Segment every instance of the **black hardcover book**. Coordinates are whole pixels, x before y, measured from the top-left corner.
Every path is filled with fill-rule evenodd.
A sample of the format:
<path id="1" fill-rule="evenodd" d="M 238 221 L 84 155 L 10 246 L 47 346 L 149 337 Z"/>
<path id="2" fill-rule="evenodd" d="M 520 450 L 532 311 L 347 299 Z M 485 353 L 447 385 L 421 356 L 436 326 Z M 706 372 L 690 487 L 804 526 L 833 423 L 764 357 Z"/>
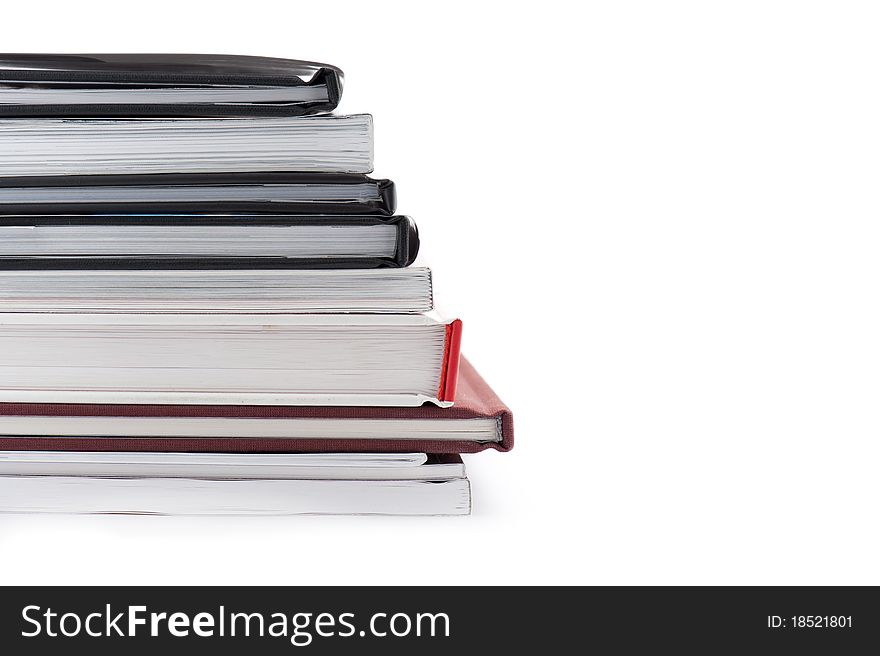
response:
<path id="1" fill-rule="evenodd" d="M 396 208 L 395 188 L 391 180 L 375 179 L 358 174 L 288 173 L 213 173 L 197 174 L 120 175 L 27 177 L 0 178 L 0 214 L 54 215 L 59 214 L 150 214 L 179 213 L 220 214 L 224 213 L 392 215 Z"/>
<path id="2" fill-rule="evenodd" d="M 186 54 L 0 54 L 0 117 L 135 117 L 158 116 L 291 116 L 332 111 L 339 103 L 343 80 L 342 71 L 334 66 L 313 62 L 252 56 Z"/>
<path id="3" fill-rule="evenodd" d="M 281 215 L 233 213 L 221 214 L 109 214 L 0 215 L 0 269 L 217 269 L 288 269 L 405 267 L 413 262 L 419 250 L 418 232 L 413 221 L 405 216 L 355 215 Z"/>

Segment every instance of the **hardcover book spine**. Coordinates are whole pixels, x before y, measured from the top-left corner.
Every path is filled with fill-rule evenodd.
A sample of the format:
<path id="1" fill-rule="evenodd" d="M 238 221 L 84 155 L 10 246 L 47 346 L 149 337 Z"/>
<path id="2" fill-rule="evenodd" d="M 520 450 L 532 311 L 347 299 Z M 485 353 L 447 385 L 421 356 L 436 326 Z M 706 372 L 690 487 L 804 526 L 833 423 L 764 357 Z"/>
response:
<path id="1" fill-rule="evenodd" d="M 457 319 L 446 325 L 446 339 L 443 360 L 443 366 L 438 393 L 438 400 L 442 402 L 454 402 L 458 376 L 461 345 L 462 321 Z"/>
<path id="2" fill-rule="evenodd" d="M 419 251 L 420 243 L 417 226 L 410 217 L 404 216 L 397 221 L 398 229 L 398 240 L 396 252 L 394 259 L 388 263 L 390 266 L 403 267 L 407 267 L 414 263 Z"/>

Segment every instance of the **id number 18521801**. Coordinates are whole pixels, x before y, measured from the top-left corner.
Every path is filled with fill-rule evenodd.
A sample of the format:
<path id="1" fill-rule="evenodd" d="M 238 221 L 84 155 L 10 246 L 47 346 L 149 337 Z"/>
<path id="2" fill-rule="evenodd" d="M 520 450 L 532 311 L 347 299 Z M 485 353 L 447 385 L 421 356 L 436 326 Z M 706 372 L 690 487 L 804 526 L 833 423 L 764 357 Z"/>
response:
<path id="1" fill-rule="evenodd" d="M 812 628 L 819 629 L 826 628 L 830 629 L 841 628 L 853 628 L 853 619 L 851 615 L 796 615 L 788 617 L 784 617 L 777 615 L 769 615 L 767 618 L 767 628 Z"/>

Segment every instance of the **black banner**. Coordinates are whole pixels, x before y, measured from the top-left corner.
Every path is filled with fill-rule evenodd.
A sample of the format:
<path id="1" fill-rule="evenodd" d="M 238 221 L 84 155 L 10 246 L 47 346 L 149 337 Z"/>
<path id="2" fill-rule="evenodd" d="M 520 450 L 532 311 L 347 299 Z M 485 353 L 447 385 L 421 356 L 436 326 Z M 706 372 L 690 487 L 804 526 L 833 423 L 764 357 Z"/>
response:
<path id="1" fill-rule="evenodd" d="M 83 649 L 94 655 L 152 653 L 338 654 L 343 653 L 424 654 L 473 653 L 480 648 L 499 653 L 553 648 L 579 654 L 598 648 L 619 653 L 642 653 L 646 646 L 659 653 L 712 653 L 740 649 L 755 653 L 850 653 L 877 645 L 880 638 L 880 603 L 877 588 L 797 587 L 793 588 L 715 587 L 636 588 L 456 587 L 315 587 L 97 588 L 3 588 L 0 604 L 0 651 L 5 654 L 79 653 Z"/>

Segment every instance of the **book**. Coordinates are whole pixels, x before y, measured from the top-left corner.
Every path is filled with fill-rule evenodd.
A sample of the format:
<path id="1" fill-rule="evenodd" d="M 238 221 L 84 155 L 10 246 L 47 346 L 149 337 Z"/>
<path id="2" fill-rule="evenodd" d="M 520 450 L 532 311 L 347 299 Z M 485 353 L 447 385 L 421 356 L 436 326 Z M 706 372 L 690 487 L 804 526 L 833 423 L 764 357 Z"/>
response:
<path id="1" fill-rule="evenodd" d="M 471 508 L 470 485 L 459 457 L 449 456 L 362 454 L 279 454 L 257 455 L 250 454 L 50 453 L 0 452 L 0 513 L 154 514 L 159 515 L 243 515 L 350 514 L 425 515 L 467 515 Z"/>
<path id="2" fill-rule="evenodd" d="M 197 54 L 0 54 L 0 116 L 124 117 L 131 116 L 280 116 L 332 111 L 339 103 L 344 75 L 341 70 L 327 64 L 297 60 L 249 56 Z"/>
<path id="3" fill-rule="evenodd" d="M 241 313 L 277 314 L 294 313 L 374 313 L 409 314 L 430 312 L 433 308 L 431 269 L 424 267 L 357 269 L 232 269 L 227 262 L 224 269 L 163 269 L 154 264 L 148 269 L 106 269 L 0 270 L 0 311 L 34 313 L 185 313 L 208 314 Z"/>
<path id="4" fill-rule="evenodd" d="M 428 404 L 421 407 L 358 407 L 219 405 L 169 405 L 30 403 L 0 403 L 0 449 L 21 450 L 220 452 L 390 452 L 473 453 L 489 449 L 508 452 L 513 446 L 513 418 L 510 411 L 464 356 L 460 359 L 455 406 L 443 409 Z"/>
<path id="5" fill-rule="evenodd" d="M 345 116 L 334 115 L 294 117 L 98 119 L 0 118 L 0 177 L 33 177 L 58 175 L 175 174 L 230 172 L 318 172 L 369 173 L 373 167 L 373 140 L 372 117 L 367 114 Z"/>
<path id="6" fill-rule="evenodd" d="M 419 247 L 418 233 L 414 222 L 407 216 L 257 215 L 237 215 L 165 214 L 159 215 L 105 214 L 101 215 L 0 215 L 0 269 L 92 268 L 187 269 L 270 268 L 343 268 L 406 267 L 416 259 Z"/>
<path id="7" fill-rule="evenodd" d="M 423 315 L 372 315 L 149 314 L 0 313 L 0 401 L 71 403 L 418 406 L 427 401 L 446 407 L 454 402 L 462 323 Z"/>
<path id="8" fill-rule="evenodd" d="M 0 451 L 0 476 L 70 476 L 128 478 L 133 477 L 225 479 L 323 480 L 447 480 L 466 477 L 465 469 L 460 456 L 417 453 L 275 453 L 271 454 L 237 453 L 48 451 Z"/>
<path id="9" fill-rule="evenodd" d="M 397 207 L 393 181 L 354 174 L 289 173 L 259 172 L 255 173 L 235 173 L 89 176 L 78 175 L 64 176 L 0 178 L 0 215 L 121 215 L 128 214 L 145 215 L 182 213 L 199 215 L 208 218 L 240 213 L 321 215 L 325 214 L 392 215 Z"/>

